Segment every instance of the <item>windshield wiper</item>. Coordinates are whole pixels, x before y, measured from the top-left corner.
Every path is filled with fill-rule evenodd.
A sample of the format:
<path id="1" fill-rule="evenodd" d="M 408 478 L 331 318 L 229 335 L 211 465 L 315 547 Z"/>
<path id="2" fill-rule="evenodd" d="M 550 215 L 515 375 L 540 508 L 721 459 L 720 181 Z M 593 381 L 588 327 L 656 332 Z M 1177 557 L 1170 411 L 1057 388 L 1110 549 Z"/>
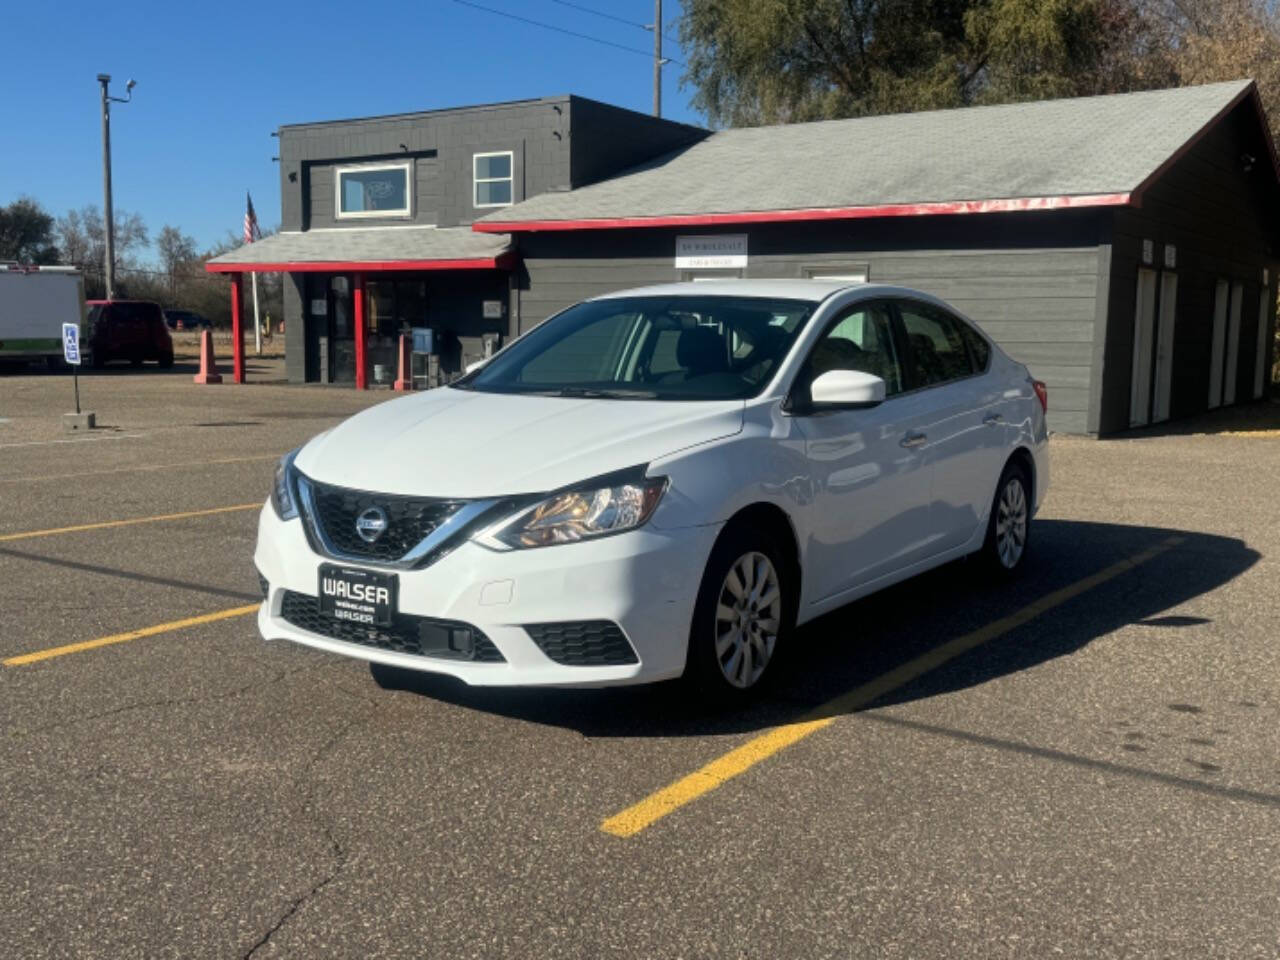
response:
<path id="1" fill-rule="evenodd" d="M 656 399 L 659 395 L 654 391 L 568 386 L 551 390 L 532 391 L 535 395 L 571 398 L 598 399 Z"/>

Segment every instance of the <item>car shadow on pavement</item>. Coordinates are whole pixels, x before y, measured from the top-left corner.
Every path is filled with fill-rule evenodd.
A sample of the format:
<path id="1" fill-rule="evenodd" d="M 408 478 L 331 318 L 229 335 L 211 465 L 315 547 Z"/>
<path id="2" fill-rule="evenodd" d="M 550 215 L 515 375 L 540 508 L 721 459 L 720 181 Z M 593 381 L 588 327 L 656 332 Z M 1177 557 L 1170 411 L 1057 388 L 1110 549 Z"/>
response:
<path id="1" fill-rule="evenodd" d="M 1033 545 L 1020 578 L 1002 583 L 974 560 L 952 563 L 836 610 L 801 627 L 768 687 L 751 706 L 728 709 L 702 702 L 678 681 L 643 686 L 590 690 L 470 688 L 452 679 L 424 674 L 396 674 L 398 690 L 528 722 L 571 728 L 589 737 L 680 737 L 752 732 L 812 715 L 850 709 L 832 701 L 906 663 L 1021 611 L 1043 598 L 1145 552 L 1164 548 L 1150 559 L 937 666 L 857 709 L 913 701 L 975 686 L 1069 654 L 1129 624 L 1160 631 L 1214 628 L 1205 618 L 1171 614 L 1181 604 L 1220 587 L 1250 568 L 1261 556 L 1239 539 L 1158 528 L 1060 520 L 1039 520 L 1033 527 Z"/>

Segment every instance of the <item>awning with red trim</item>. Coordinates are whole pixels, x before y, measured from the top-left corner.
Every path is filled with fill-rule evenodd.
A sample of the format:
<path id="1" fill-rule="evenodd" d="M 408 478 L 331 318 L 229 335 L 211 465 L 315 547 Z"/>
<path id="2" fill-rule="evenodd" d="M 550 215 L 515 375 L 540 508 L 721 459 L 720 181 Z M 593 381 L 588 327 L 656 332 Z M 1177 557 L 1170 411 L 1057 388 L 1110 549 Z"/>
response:
<path id="1" fill-rule="evenodd" d="M 510 236 L 502 234 L 479 234 L 466 227 L 445 228 L 405 226 L 391 227 L 315 229 L 301 232 L 281 232 L 213 258 L 206 263 L 206 270 L 213 273 L 270 272 L 363 272 L 503 269 L 512 265 L 515 259 Z"/>

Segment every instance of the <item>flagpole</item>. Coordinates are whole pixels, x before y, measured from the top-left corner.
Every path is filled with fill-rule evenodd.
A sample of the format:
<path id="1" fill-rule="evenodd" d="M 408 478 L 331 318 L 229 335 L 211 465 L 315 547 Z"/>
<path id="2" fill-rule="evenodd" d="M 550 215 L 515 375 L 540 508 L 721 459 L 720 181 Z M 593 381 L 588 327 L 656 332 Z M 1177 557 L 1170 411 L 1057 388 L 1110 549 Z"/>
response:
<path id="1" fill-rule="evenodd" d="M 255 337 L 255 353 L 261 356 L 262 346 L 262 336 L 259 313 L 257 272 L 252 272 L 251 277 L 254 321 Z"/>

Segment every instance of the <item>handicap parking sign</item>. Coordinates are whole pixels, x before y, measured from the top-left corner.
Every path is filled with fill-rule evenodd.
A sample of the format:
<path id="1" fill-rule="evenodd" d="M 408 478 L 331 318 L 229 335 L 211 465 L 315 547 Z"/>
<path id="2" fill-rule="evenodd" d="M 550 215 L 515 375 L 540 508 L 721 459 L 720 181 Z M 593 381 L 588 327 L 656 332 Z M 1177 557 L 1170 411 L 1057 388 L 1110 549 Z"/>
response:
<path id="1" fill-rule="evenodd" d="M 79 334 L 79 328 L 77 324 L 65 322 L 62 326 L 62 334 L 64 357 L 67 363 L 77 365 L 81 363 L 78 338 Z"/>

